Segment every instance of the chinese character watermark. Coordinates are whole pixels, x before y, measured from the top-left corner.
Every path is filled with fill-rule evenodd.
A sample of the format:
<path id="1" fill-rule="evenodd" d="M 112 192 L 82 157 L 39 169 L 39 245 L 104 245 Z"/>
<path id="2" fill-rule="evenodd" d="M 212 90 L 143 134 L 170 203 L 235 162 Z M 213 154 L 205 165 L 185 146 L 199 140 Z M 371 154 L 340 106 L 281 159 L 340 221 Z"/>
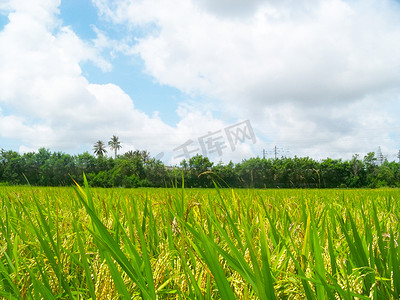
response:
<path id="1" fill-rule="evenodd" d="M 189 150 L 188 148 L 193 142 L 194 141 L 190 139 L 180 146 L 177 147 L 173 149 L 174 152 L 180 149 L 184 150 L 183 151 L 183 154 L 177 156 L 174 158 L 185 157 L 189 157 L 190 159 L 190 154 L 193 153 L 197 152 L 199 150 L 198 148 L 193 150 Z"/>
<path id="2" fill-rule="evenodd" d="M 205 156 L 209 153 L 213 153 L 217 152 L 220 157 L 222 154 L 222 149 L 226 148 L 224 139 L 223 135 L 219 135 L 222 131 L 223 130 L 219 130 L 215 132 L 210 132 L 206 135 L 202 136 L 198 138 L 198 141 L 201 147 L 203 155 Z"/>
<path id="3" fill-rule="evenodd" d="M 235 151 L 238 141 L 243 142 L 247 139 L 253 140 L 252 141 L 254 145 L 256 142 L 256 138 L 254 132 L 252 128 L 249 120 L 245 121 L 226 128 L 225 127 L 225 132 L 229 142 L 232 151 Z"/>
<path id="4" fill-rule="evenodd" d="M 174 157 L 175 158 L 185 157 L 186 159 L 190 159 L 192 153 L 196 153 L 201 149 L 202 154 L 206 156 L 209 154 L 215 154 L 219 156 L 223 156 L 223 150 L 229 146 L 232 152 L 236 150 L 238 144 L 243 143 L 247 140 L 250 140 L 254 145 L 256 142 L 256 137 L 252 128 L 249 120 L 244 121 L 213 132 L 209 132 L 206 134 L 197 138 L 197 142 L 200 148 L 196 147 L 196 142 L 191 139 L 188 140 L 183 144 L 173 149 L 174 152 L 180 151 L 182 153 Z"/>

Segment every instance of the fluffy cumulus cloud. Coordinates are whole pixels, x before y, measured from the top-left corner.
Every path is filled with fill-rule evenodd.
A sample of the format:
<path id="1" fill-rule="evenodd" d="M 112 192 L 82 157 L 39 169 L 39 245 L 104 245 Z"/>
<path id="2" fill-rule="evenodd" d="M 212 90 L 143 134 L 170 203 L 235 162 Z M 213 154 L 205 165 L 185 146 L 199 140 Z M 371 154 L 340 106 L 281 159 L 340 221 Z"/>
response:
<path id="1" fill-rule="evenodd" d="M 91 60 L 103 68 L 109 68 L 109 64 L 100 57 L 96 50 L 83 42 L 67 27 L 62 27 L 60 21 L 56 18 L 58 1 L 9 1 L 5 8 L 9 9 L 9 22 L 0 34 L 0 44 L 5 46 L 0 48 L 0 103 L 15 115 L 0 115 L 1 136 L 12 138 L 18 138 L 31 145 L 52 146 L 71 145 L 86 138 L 75 128 L 85 124 L 85 120 L 89 118 L 91 107 L 97 107 L 97 100 L 86 79 L 82 77 L 79 62 L 86 60 Z M 68 136 L 73 129 L 76 137 Z"/>
<path id="2" fill-rule="evenodd" d="M 58 16 L 59 1 L 32 0 L 34 1 L 14 1 L 2 2 L 0 9 L 8 14 L 9 22 L 0 33 L 0 97 L 0 137 L 21 141 L 20 151 L 24 152 L 41 147 L 49 147 L 54 150 L 75 151 L 81 146 L 90 147 L 98 139 L 107 139 L 113 134 L 117 134 L 123 142 L 124 149 L 147 149 L 155 153 L 172 149 L 193 135 L 191 131 L 185 132 L 182 124 L 193 118 L 197 122 L 208 121 L 211 125 L 214 120 L 211 116 L 199 113 L 195 116 L 191 113 L 186 114 L 176 128 L 172 128 L 163 122 L 157 115 L 149 116 L 135 108 L 132 99 L 120 88 L 113 84 L 98 85 L 90 83 L 82 74 L 80 63 L 90 61 L 106 72 L 111 68 L 110 63 L 103 59 L 100 52 L 101 47 L 96 47 L 99 41 L 84 42 L 68 27 L 63 26 Z"/>
<path id="3" fill-rule="evenodd" d="M 158 33 L 141 39 L 135 48 L 145 61 L 149 73 L 163 83 L 169 84 L 190 92 L 203 92 L 228 101 L 256 101 L 262 104 L 290 101 L 315 104 L 334 100 L 349 101 L 386 88 L 396 86 L 399 79 L 400 54 L 396 50 L 400 45 L 400 5 L 394 2 L 377 1 L 362 1 L 350 3 L 338 0 L 316 1 L 302 9 L 285 0 L 287 5 L 270 4 L 258 7 L 250 18 L 221 19 L 216 15 L 200 9 L 205 1 L 174 0 L 165 4 L 160 0 L 130 1 L 128 8 L 121 4 L 124 9 L 116 16 L 123 17 L 125 12 L 127 22 L 155 22 L 160 28 Z M 226 7 L 234 7 L 245 1 L 227 2 Z"/>
<path id="4" fill-rule="evenodd" d="M 341 155 L 361 151 L 374 151 L 380 145 L 388 151 L 395 151 L 400 145 L 393 137 L 398 129 L 399 95 L 400 71 L 400 3 L 393 0 L 366 0 L 346 1 L 342 0 L 272 1 L 239 1 L 177 0 L 166 1 L 152 0 L 121 0 L 117 1 L 93 0 L 101 13 L 113 22 L 129 28 L 143 27 L 147 29 L 147 34 L 139 38 L 130 51 L 144 59 L 147 72 L 162 84 L 173 86 L 191 95 L 205 95 L 211 99 L 218 99 L 232 116 L 251 119 L 267 142 L 287 145 L 296 148 L 297 154 L 337 153 Z"/>
<path id="5" fill-rule="evenodd" d="M 399 146 L 400 51 L 400 3 L 394 0 L 313 0 L 299 1 L 219 0 L 92 0 L 102 21 L 114 23 L 126 33 L 121 41 L 95 28 L 98 38 L 88 41 L 83 40 L 69 27 L 63 25 L 59 12 L 60 0 L 6 0 L 0 2 L 0 11 L 8 16 L 9 21 L 0 33 L 0 137 L 21 140 L 21 152 L 43 146 L 66 151 L 75 151 L 83 146 L 90 149 L 94 141 L 117 134 L 124 143 L 124 149 L 145 148 L 153 153 L 168 152 L 170 161 L 177 161 L 172 150 L 190 139 L 196 141 L 205 134 L 221 130 L 238 121 L 249 119 L 257 134 L 257 144 L 248 142 L 237 146 L 234 151 L 226 149 L 223 161 L 260 154 L 263 148 L 270 149 L 275 145 L 290 150 L 292 155 L 331 156 L 348 156 L 356 152 L 375 151 L 380 145 L 385 153 L 394 153 Z M 134 105 L 134 95 L 129 96 L 116 84 L 95 84 L 88 81 L 81 69 L 82 63 L 89 62 L 104 72 L 112 70 L 112 63 L 102 55 L 105 48 L 116 54 L 132 55 L 142 59 L 146 72 L 159 84 L 175 87 L 192 99 L 202 99 L 200 103 L 183 103 L 176 109 L 180 120 L 173 126 L 168 125 L 155 113 L 151 116 L 140 111 Z"/>

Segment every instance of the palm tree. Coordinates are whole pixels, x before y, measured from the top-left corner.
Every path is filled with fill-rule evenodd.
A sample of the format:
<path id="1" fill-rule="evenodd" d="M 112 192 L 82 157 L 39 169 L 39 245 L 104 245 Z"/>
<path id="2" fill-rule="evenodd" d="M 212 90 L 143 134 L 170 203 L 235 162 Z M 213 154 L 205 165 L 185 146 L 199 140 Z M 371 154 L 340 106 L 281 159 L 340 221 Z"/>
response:
<path id="1" fill-rule="evenodd" d="M 103 141 L 99 140 L 94 144 L 93 150 L 95 155 L 97 155 L 99 157 L 103 157 L 104 155 L 107 151 L 105 147 L 105 145 Z"/>
<path id="2" fill-rule="evenodd" d="M 111 149 L 115 151 L 115 159 L 117 155 L 117 151 L 122 148 L 121 143 L 119 140 L 119 138 L 117 136 L 113 135 L 111 139 L 108 143 L 108 145 L 109 145 Z"/>

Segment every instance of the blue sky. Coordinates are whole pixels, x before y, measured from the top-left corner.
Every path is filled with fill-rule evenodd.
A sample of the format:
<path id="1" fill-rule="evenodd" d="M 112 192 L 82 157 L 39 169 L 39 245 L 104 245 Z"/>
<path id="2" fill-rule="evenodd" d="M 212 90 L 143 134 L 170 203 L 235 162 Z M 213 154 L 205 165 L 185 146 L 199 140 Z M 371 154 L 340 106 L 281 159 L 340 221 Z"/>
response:
<path id="1" fill-rule="evenodd" d="M 0 3 L 0 148 L 25 152 L 44 147 L 69 153 L 90 152 L 93 144 L 99 139 L 106 141 L 115 133 L 123 142 L 123 151 L 146 148 L 154 155 L 163 152 L 165 161 L 172 164 L 177 162 L 175 149 L 192 139 L 193 149 L 201 147 L 199 138 L 210 135 L 212 142 L 221 139 L 228 146 L 224 129 L 248 119 L 257 137 L 256 142 L 247 138 L 233 150 L 226 147 L 223 154 L 210 157 L 215 161 L 239 161 L 244 158 L 262 155 L 263 148 L 270 154 L 275 145 L 293 155 L 323 158 L 327 156 L 349 158 L 355 153 L 363 154 L 380 149 L 392 160 L 400 147 L 399 135 L 400 89 L 400 6 L 398 1 L 390 0 L 378 1 L 310 0 L 299 2 L 290 1 L 194 0 L 36 0 L 27 1 L 5 0 Z"/>
<path id="2" fill-rule="evenodd" d="M 112 64 L 112 70 L 107 72 L 99 72 L 98 68 L 90 62 L 81 64 L 82 70 L 86 78 L 91 82 L 100 84 L 113 83 L 119 86 L 134 99 L 136 107 L 141 110 L 150 115 L 156 110 L 160 112 L 160 116 L 168 125 L 173 125 L 179 121 L 175 111 L 179 103 L 185 101 L 187 96 L 175 88 L 159 84 L 150 76 L 144 73 L 144 66 L 141 60 L 120 54 L 115 57 L 111 58 Z M 62 1 L 60 7 L 60 15 L 64 25 L 70 26 L 77 35 L 83 39 L 91 40 L 96 38 L 96 34 L 93 28 L 94 26 L 114 38 L 124 38 L 126 31 L 98 16 L 98 12 L 90 0 L 69 0 L 67 1 Z M 136 31 L 134 36 L 140 36 L 140 31 Z"/>

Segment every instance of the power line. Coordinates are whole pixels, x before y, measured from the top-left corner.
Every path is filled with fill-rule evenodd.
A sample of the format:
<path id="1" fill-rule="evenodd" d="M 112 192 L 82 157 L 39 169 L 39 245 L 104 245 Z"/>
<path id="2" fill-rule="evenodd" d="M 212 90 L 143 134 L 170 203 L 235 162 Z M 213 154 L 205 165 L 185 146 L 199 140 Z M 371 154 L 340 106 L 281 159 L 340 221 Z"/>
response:
<path id="1" fill-rule="evenodd" d="M 285 156 L 289 154 L 291 152 L 288 150 L 286 150 L 283 148 L 278 147 L 275 145 L 272 150 L 273 151 L 268 151 L 264 149 L 263 150 L 263 158 L 265 158 L 267 154 L 275 156 L 274 157 L 275 160 L 276 158 L 277 160 L 278 156 L 282 156 L 281 157 L 285 155 Z"/>

